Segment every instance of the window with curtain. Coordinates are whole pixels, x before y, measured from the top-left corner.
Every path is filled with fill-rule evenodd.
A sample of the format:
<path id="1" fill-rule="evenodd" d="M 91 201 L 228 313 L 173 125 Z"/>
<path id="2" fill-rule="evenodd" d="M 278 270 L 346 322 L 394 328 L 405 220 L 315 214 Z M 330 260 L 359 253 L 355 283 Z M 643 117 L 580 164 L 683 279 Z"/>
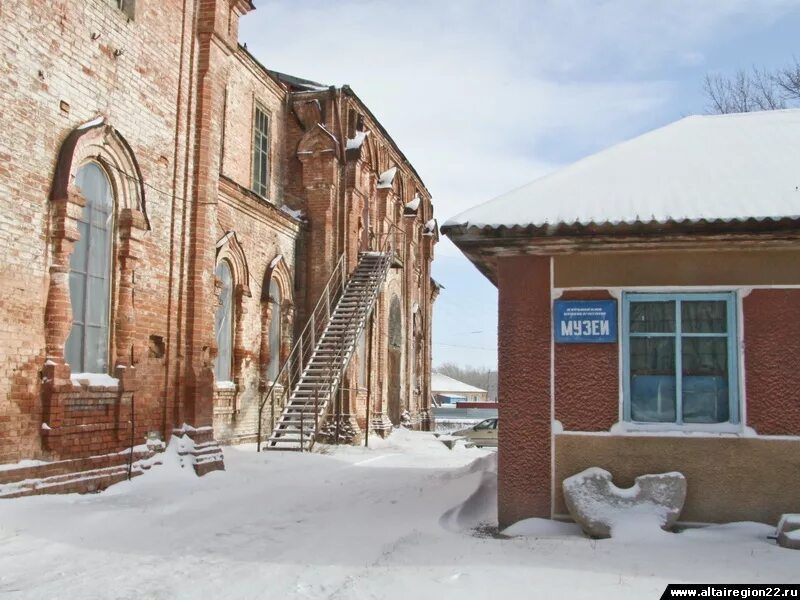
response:
<path id="1" fill-rule="evenodd" d="M 274 278 L 271 278 L 269 288 L 269 301 L 271 305 L 271 319 L 269 325 L 269 342 L 270 360 L 267 368 L 267 372 L 266 376 L 269 381 L 275 381 L 279 372 L 280 362 L 281 330 L 282 313 L 281 306 L 281 296 L 280 289 Z"/>
<path id="2" fill-rule="evenodd" d="M 623 305 L 625 377 L 624 384 L 624 409 L 626 421 L 644 423 L 706 424 L 738 422 L 738 401 L 736 328 L 734 295 L 730 293 L 690 294 L 632 294 L 625 294 Z"/>
<path id="3" fill-rule="evenodd" d="M 65 357 L 73 372 L 109 373 L 109 348 L 110 288 L 112 259 L 114 202 L 111 185 L 106 174 L 97 163 L 88 163 L 78 170 L 75 182 L 86 202 L 78 223 L 80 238 L 75 244 L 70 260 L 69 286 L 73 317 L 72 327 L 65 345 Z"/>
<path id="4" fill-rule="evenodd" d="M 266 198 L 269 192 L 269 117 L 266 111 L 256 105 L 254 119 L 253 153 L 252 182 L 252 189 L 258 194 Z"/>
<path id="5" fill-rule="evenodd" d="M 225 260 L 221 260 L 216 268 L 215 275 L 221 285 L 220 290 L 219 303 L 215 317 L 215 329 L 217 349 L 217 355 L 214 361 L 214 374 L 217 382 L 232 381 L 233 345 L 233 278 L 230 264 Z"/>

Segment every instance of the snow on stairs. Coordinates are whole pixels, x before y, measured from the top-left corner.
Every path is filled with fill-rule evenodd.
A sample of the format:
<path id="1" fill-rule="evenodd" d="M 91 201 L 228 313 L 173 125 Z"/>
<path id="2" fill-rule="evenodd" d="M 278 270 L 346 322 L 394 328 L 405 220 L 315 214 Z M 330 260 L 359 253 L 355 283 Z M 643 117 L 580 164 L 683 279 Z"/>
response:
<path id="1" fill-rule="evenodd" d="M 361 253 L 358 266 L 349 280 L 298 382 L 292 390 L 290 397 L 265 447 L 272 450 L 288 450 L 299 451 L 310 450 L 314 442 L 318 425 L 322 425 L 326 416 L 330 400 L 336 394 L 343 375 L 353 355 L 357 341 L 369 318 L 391 263 L 391 255 L 387 253 L 368 252 Z"/>
<path id="2" fill-rule="evenodd" d="M 131 450 L 124 450 L 120 452 L 83 458 L 40 463 L 32 466 L 23 465 L 13 468 L 3 468 L 0 472 L 0 498 L 13 498 L 32 495 L 74 493 L 89 493 L 103 490 L 114 484 L 128 479 L 129 462 L 131 458 Z M 152 467 L 161 464 L 161 451 L 143 445 L 134 448 L 130 473 L 131 477 L 139 476 Z"/>
<path id="3" fill-rule="evenodd" d="M 179 439 L 178 454 L 182 468 L 190 464 L 198 476 L 202 476 L 212 471 L 219 470 L 225 470 L 223 452 L 217 440 L 214 439 L 212 426 L 195 428 L 185 424 L 180 428 L 173 429 L 173 436 Z"/>

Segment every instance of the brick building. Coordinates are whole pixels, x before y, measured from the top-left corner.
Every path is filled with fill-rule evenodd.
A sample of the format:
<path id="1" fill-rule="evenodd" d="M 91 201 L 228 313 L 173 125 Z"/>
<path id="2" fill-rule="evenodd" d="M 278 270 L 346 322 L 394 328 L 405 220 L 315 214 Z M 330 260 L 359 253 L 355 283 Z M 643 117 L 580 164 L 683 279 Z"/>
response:
<path id="1" fill-rule="evenodd" d="M 338 419 L 352 437 L 369 425 L 383 431 L 402 421 L 423 426 L 427 417 L 430 378 L 431 260 L 438 233 L 428 190 L 388 133 L 350 88 L 326 86 L 267 70 L 238 43 L 238 20 L 254 8 L 249 0 L 222 0 L 146 2 L 131 0 L 6 0 L 0 7 L 0 182 L 2 260 L 0 264 L 0 464 L 32 459 L 69 462 L 47 474 L 116 465 L 112 454 L 150 438 L 185 435 L 198 472 L 221 467 L 222 456 L 216 443 L 254 440 L 259 428 L 269 435 L 290 395 L 280 395 L 276 412 L 275 389 L 292 372 L 297 340 L 322 297 L 343 293 L 351 275 L 371 252 L 391 257 L 372 283 L 376 297 L 352 327 L 359 340 L 343 338 L 339 369 L 320 414 Z M 336 273 L 342 273 L 338 292 L 330 287 Z M 270 410 L 264 410 L 265 396 L 272 390 Z"/>

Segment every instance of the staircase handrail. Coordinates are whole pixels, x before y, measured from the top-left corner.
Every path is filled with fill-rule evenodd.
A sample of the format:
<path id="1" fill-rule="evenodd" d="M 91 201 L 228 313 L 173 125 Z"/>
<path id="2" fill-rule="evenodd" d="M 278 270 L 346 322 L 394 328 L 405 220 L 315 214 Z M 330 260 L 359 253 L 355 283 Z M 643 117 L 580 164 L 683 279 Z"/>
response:
<path id="1" fill-rule="evenodd" d="M 290 397 L 296 382 L 300 380 L 307 367 L 303 350 L 304 343 L 310 341 L 309 356 L 313 353 L 319 340 L 316 329 L 320 326 L 323 333 L 341 297 L 350 281 L 345 282 L 346 270 L 344 252 L 340 257 L 327 283 L 315 308 L 284 363 L 259 405 L 257 432 L 257 451 L 261 451 L 263 410 L 268 400 L 272 400 L 274 408 L 275 394 L 283 376 L 287 380 L 280 390 L 282 398 Z M 386 264 L 382 265 L 380 274 L 384 278 L 394 257 L 399 238 L 404 241 L 406 232 L 392 223 L 384 233 L 380 235 L 377 241 L 381 241 L 379 253 Z M 315 402 L 315 424 L 326 417 L 338 385 L 334 385 L 333 369 L 344 357 L 349 344 L 342 344 L 338 349 L 334 360 L 329 362 L 324 380 L 329 388 L 329 401 L 325 406 L 325 412 L 320 416 Z M 369 317 L 380 290 L 380 286 L 375 288 L 367 301 L 367 312 L 365 316 Z M 355 321 L 359 311 L 354 311 L 347 323 L 349 327 Z M 349 360 L 335 369 L 339 373 L 343 373 L 349 364 Z M 364 327 L 362 322 L 353 338 L 354 344 Z M 314 396 L 318 399 L 321 385 L 317 384 Z M 363 297 L 359 297 L 357 307 L 361 310 Z M 318 313 L 327 315 L 324 320 L 318 317 Z M 292 377 L 292 367 L 296 367 L 296 375 Z M 304 412 L 301 411 L 301 430 Z M 304 441 L 301 437 L 300 444 L 302 449 Z M 277 423 L 272 422 L 273 431 Z M 286 403 L 279 408 L 282 412 Z M 313 446 L 313 437 L 309 449 Z M 274 414 L 270 416 L 274 422 Z"/>
<path id="2" fill-rule="evenodd" d="M 329 388 L 328 390 L 329 402 L 325 405 L 323 415 L 319 415 L 318 405 L 315 401 L 315 424 L 325 420 L 333 402 L 335 402 L 334 397 L 342 382 L 342 377 L 347 368 L 352 357 L 352 352 L 349 357 L 345 356 L 349 347 L 349 343 L 343 343 L 338 349 L 334 360 L 328 362 L 328 368 L 324 380 Z M 357 304 L 358 310 L 354 311 L 347 322 L 347 331 L 354 324 L 358 325 L 352 336 L 352 343 L 356 343 L 370 317 L 382 286 L 377 286 L 368 294 L 360 295 Z M 384 279 L 394 258 L 393 254 L 395 250 L 394 246 L 397 240 L 395 236 L 398 232 L 403 241 L 406 233 L 394 224 L 390 224 L 389 230 L 380 235 L 385 237 L 378 252 L 384 264 L 381 265 L 378 275 Z M 362 306 L 366 308 L 363 321 L 359 316 Z M 314 397 L 318 398 L 321 386 L 317 384 Z M 313 447 L 316 437 L 312 437 L 309 446 L 309 450 Z M 304 442 L 301 436 L 300 444 L 302 449 Z M 334 383 L 337 374 L 339 378 L 338 383 Z M 338 422 L 337 425 L 337 439 L 338 444 Z M 348 280 L 348 286 L 352 280 Z"/>
<path id="3" fill-rule="evenodd" d="M 310 341 L 310 348 L 312 352 L 316 345 L 316 328 L 318 323 L 326 323 L 330 316 L 331 311 L 345 287 L 345 253 L 342 252 L 321 294 L 319 299 L 304 328 L 295 341 L 289 354 L 273 380 L 268 390 L 263 396 L 260 403 L 258 412 L 257 451 L 261 449 L 263 411 L 268 400 L 272 400 L 274 405 L 276 389 L 280 383 L 284 394 L 291 392 L 295 380 L 292 376 L 292 367 L 299 369 L 295 376 L 298 380 L 304 367 L 304 345 Z M 320 318 L 325 312 L 329 317 L 324 321 Z M 274 422 L 274 413 L 271 417 Z"/>

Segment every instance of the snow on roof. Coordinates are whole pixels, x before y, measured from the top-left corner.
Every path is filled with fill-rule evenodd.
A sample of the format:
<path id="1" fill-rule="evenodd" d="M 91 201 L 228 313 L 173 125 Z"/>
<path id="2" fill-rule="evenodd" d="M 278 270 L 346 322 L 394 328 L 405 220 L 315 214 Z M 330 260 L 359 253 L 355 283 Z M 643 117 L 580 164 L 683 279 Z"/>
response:
<path id="1" fill-rule="evenodd" d="M 445 226 L 499 227 L 651 222 L 714 221 L 800 217 L 800 109 L 706 116 L 691 116 L 604 150 L 524 186 L 466 211 L 448 220 Z"/>
<path id="2" fill-rule="evenodd" d="M 364 142 L 369 132 L 367 131 L 356 131 L 354 137 L 347 139 L 346 148 L 347 150 L 356 149 L 360 148 Z"/>
<path id="3" fill-rule="evenodd" d="M 300 220 L 304 218 L 304 214 L 302 210 L 297 210 L 293 209 L 286 205 L 282 205 L 280 208 L 283 212 L 295 219 Z"/>
<path id="4" fill-rule="evenodd" d="M 460 393 L 470 392 L 477 393 L 486 392 L 486 390 L 470 385 L 440 373 L 431 373 L 431 389 L 432 393 L 447 392 L 462 392 Z"/>
<path id="5" fill-rule="evenodd" d="M 405 211 L 410 212 L 415 212 L 418 210 L 421 199 L 420 199 L 419 195 L 415 195 L 411 201 L 405 205 Z"/>
<path id="6" fill-rule="evenodd" d="M 393 181 L 397 172 L 397 167 L 393 167 L 380 174 L 378 183 L 377 188 L 380 189 L 387 188 L 391 188 L 393 184 Z"/>
<path id="7" fill-rule="evenodd" d="M 77 130 L 84 130 L 92 128 L 100 125 L 105 123 L 105 117 L 101 115 L 92 120 L 85 123 L 77 127 Z"/>

